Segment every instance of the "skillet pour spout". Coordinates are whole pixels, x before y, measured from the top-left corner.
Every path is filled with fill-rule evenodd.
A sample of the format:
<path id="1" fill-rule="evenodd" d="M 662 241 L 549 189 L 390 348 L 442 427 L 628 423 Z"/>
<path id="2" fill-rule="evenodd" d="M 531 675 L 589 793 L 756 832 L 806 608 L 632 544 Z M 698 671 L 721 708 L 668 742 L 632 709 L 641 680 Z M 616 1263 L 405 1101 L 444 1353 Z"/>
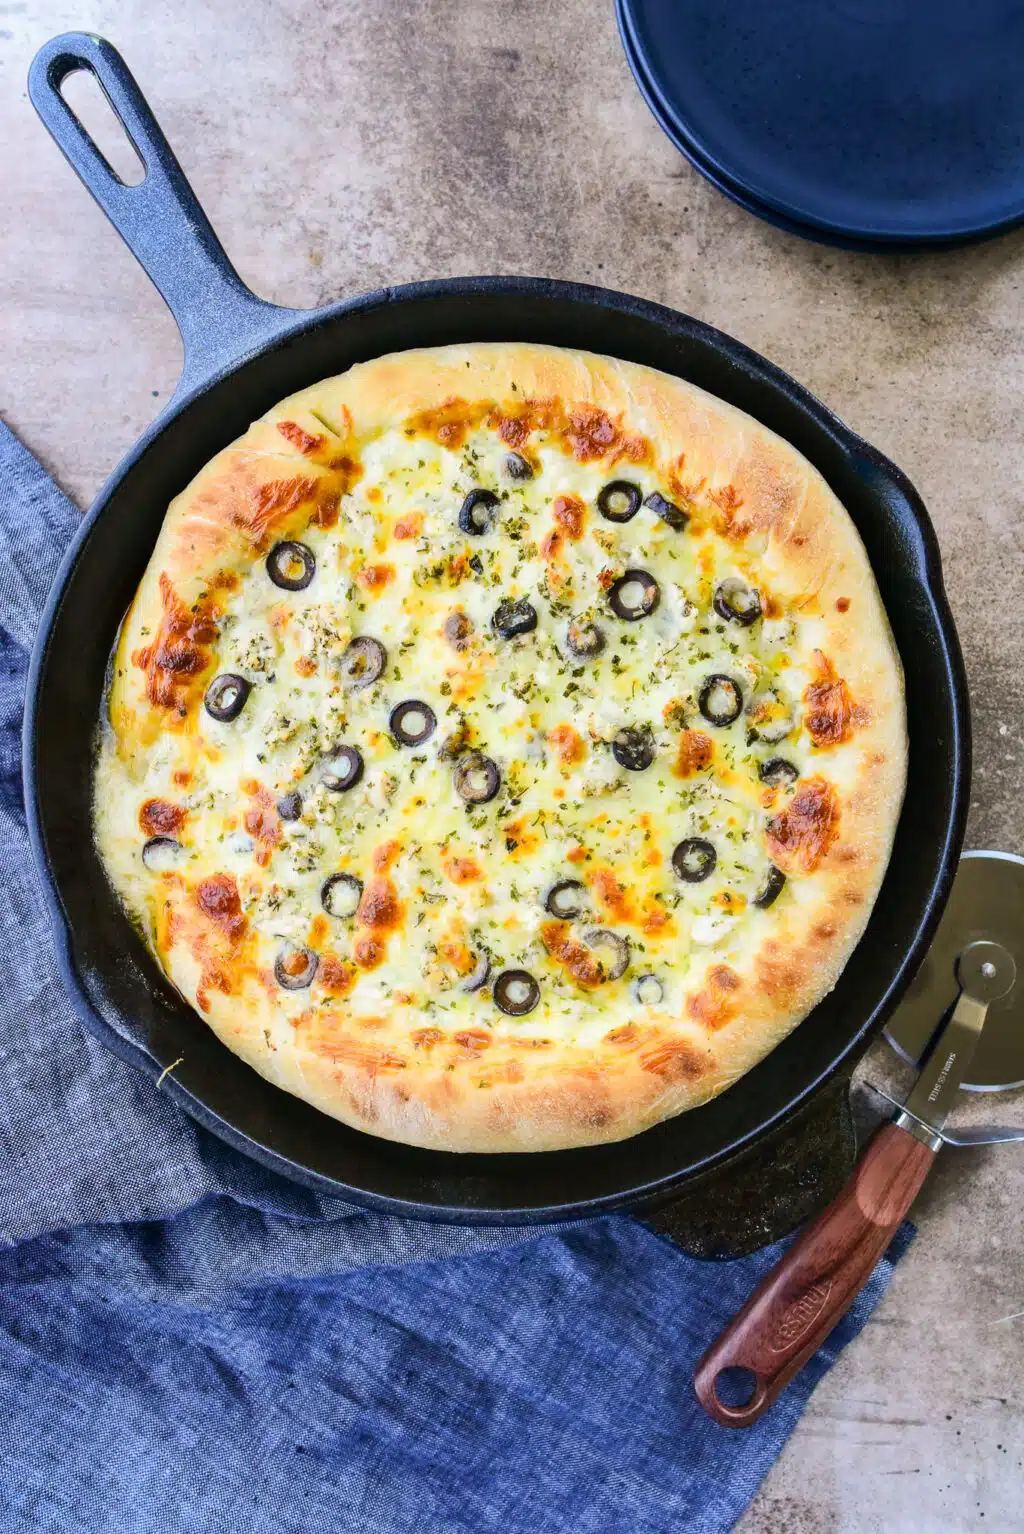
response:
<path id="1" fill-rule="evenodd" d="M 181 330 L 186 354 L 182 379 L 169 406 L 115 470 L 83 522 L 49 597 L 31 665 L 23 740 L 25 796 L 34 857 L 68 989 L 87 1028 L 154 1078 L 181 1057 L 163 1088 L 189 1113 L 235 1147 L 296 1182 L 396 1214 L 473 1223 L 549 1221 L 667 1202 L 740 1161 L 767 1167 L 767 1144 L 788 1127 L 796 1131 L 823 1092 L 835 1093 L 898 1002 L 931 941 L 947 897 L 961 847 L 969 786 L 970 727 L 962 658 L 943 588 L 937 544 L 925 507 L 905 476 L 788 376 L 737 341 L 686 315 L 623 293 L 542 278 L 476 277 L 414 283 L 350 298 L 311 312 L 283 309 L 255 297 L 234 272 L 128 68 L 108 41 L 76 32 L 47 42 L 32 64 L 28 91 L 44 124 L 166 299 Z M 460 1155 L 411 1149 L 351 1130 L 271 1086 L 225 1049 L 169 984 L 137 937 L 108 884 L 92 841 L 90 803 L 93 745 L 108 654 L 155 544 L 167 505 L 209 458 L 282 397 L 366 359 L 409 348 L 502 339 L 595 350 L 683 377 L 747 412 L 789 441 L 819 469 L 850 513 L 865 543 L 904 663 L 910 748 L 907 796 L 891 860 L 871 921 L 832 993 L 781 1045 L 735 1086 L 707 1105 L 616 1145 L 525 1156 Z M 136 187 L 121 184 L 59 92 L 62 82 L 78 68 L 93 71 L 145 164 L 146 178 Z M 766 1241 L 783 1232 L 767 1218 L 760 1227 Z"/>

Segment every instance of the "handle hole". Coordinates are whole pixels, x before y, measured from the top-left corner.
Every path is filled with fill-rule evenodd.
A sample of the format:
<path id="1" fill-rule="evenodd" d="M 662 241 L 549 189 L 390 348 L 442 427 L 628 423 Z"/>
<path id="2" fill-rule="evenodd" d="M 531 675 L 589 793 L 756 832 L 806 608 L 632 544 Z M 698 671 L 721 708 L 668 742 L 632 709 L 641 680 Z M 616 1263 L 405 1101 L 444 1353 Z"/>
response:
<path id="1" fill-rule="evenodd" d="M 753 1401 L 758 1385 L 757 1375 L 750 1369 L 743 1366 L 730 1366 L 719 1371 L 714 1380 L 714 1391 L 717 1399 L 721 1405 L 736 1409 L 747 1407 Z"/>
<path id="2" fill-rule="evenodd" d="M 113 176 L 123 185 L 131 187 L 143 183 L 147 174 L 145 165 L 136 147 L 91 68 L 85 65 L 66 75 L 59 88 L 61 96 L 106 163 Z"/>

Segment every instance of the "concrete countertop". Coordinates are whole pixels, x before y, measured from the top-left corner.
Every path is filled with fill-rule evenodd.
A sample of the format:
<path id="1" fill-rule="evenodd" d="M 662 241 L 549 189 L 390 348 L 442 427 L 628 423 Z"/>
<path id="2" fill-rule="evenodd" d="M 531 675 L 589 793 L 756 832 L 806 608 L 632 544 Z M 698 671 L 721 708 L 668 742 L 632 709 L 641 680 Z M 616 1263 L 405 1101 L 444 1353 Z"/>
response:
<path id="1" fill-rule="evenodd" d="M 173 323 L 158 297 L 36 120 L 23 85 L 32 52 L 52 34 L 74 28 L 108 35 L 127 57 L 241 275 L 266 298 L 305 307 L 391 282 L 471 272 L 533 273 L 607 284 L 683 309 L 732 333 L 792 373 L 909 473 L 932 510 L 973 691 L 976 765 L 968 845 L 1023 851 L 1024 459 L 1020 444 L 1024 405 L 1023 234 L 957 253 L 885 257 L 843 253 L 802 242 L 762 224 L 708 187 L 662 136 L 636 91 L 618 42 L 610 3 L 464 0 L 349 0 L 342 6 L 284 0 L 187 0 L 187 4 L 69 0 L 62 4 L 0 2 L 0 411 L 83 506 L 174 388 L 181 353 Z M 919 1530 L 932 1534 L 1019 1528 L 1024 1436 L 1024 1147 L 945 1153 L 914 1211 L 921 1232 L 867 1330 L 827 1378 L 740 1526 L 745 1534 Z M 863 1072 L 886 1068 L 880 1045 Z"/>

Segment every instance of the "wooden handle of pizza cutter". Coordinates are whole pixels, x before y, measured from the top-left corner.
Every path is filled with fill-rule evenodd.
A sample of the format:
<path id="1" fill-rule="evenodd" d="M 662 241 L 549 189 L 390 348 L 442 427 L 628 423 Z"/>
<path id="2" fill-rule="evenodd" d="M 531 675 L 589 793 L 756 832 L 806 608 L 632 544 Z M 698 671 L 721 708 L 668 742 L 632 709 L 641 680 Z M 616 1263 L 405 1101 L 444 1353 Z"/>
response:
<path id="1" fill-rule="evenodd" d="M 879 1129 L 863 1151 L 846 1187 L 817 1220 L 804 1231 L 700 1360 L 694 1378 L 695 1394 L 707 1413 L 722 1426 L 747 1427 L 756 1422 L 826 1339 L 862 1289 L 915 1198 L 934 1161 L 934 1152 L 892 1122 Z M 743 1406 L 730 1406 L 721 1400 L 716 1389 L 720 1374 L 731 1367 L 749 1371 L 755 1377 L 751 1397 Z"/>

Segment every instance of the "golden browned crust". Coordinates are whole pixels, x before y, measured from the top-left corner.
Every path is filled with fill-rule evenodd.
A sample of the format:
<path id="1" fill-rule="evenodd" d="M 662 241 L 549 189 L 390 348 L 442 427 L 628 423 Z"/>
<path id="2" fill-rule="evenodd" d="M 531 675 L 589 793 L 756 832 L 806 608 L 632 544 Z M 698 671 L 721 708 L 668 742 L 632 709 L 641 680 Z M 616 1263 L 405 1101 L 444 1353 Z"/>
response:
<path id="1" fill-rule="evenodd" d="M 714 1096 L 755 1064 L 830 990 L 863 930 L 888 859 L 906 776 L 901 668 L 863 546 L 849 518 L 820 475 L 793 448 L 732 407 L 675 378 L 607 358 L 518 343 L 406 352 L 364 364 L 284 401 L 208 464 L 172 505 L 120 641 L 110 714 L 122 759 L 171 730 L 181 734 L 181 760 L 197 749 L 191 722 L 211 673 L 219 595 L 277 540 L 341 517 L 366 444 L 395 425 L 456 445 L 470 424 L 484 423 L 527 459 L 538 428 L 579 461 L 648 464 L 691 519 L 691 532 L 711 527 L 735 547 L 737 562 L 769 590 L 780 609 L 813 620 L 817 656 L 805 701 L 816 766 L 768 823 L 767 842 L 778 866 L 804 877 L 799 901 L 772 915 L 742 964 L 697 963 L 683 1015 L 669 1024 L 645 1007 L 593 1047 L 473 1029 L 450 1033 L 397 1004 L 386 1017 L 353 1025 L 331 999 L 343 999 L 352 968 L 326 950 L 308 1002 L 284 1014 L 272 978 L 251 957 L 229 890 L 209 891 L 206 904 L 173 878 L 155 943 L 162 963 L 223 1041 L 269 1080 L 351 1125 L 409 1144 L 463 1151 L 538 1150 L 621 1139 Z M 679 749 L 678 776 L 700 773 L 713 761 L 710 740 L 685 731 Z M 388 900 L 367 891 L 360 920 L 372 942 L 402 940 L 378 926 Z M 552 537 L 575 537 L 586 508 L 566 502 Z M 548 946 L 569 968 L 579 958 L 555 932 Z M 365 585 L 388 579 L 381 564 Z"/>

